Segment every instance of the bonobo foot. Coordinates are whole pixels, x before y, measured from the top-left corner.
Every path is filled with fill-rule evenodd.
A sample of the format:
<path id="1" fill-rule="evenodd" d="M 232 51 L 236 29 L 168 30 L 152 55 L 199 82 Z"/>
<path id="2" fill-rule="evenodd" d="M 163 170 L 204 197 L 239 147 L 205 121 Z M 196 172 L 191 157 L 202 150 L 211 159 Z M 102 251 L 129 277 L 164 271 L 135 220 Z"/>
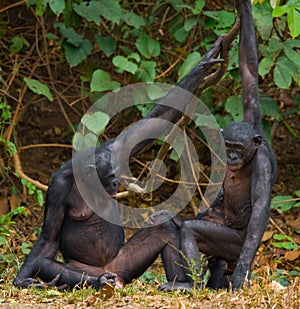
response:
<path id="1" fill-rule="evenodd" d="M 99 289 L 101 289 L 106 286 L 109 285 L 113 287 L 115 287 L 117 284 L 117 274 L 116 274 L 112 272 L 109 272 L 105 273 L 100 276 L 99 275 L 98 281 L 99 285 Z"/>
<path id="2" fill-rule="evenodd" d="M 60 286 L 57 286 L 58 281 L 59 282 L 61 275 L 62 274 L 57 274 L 54 279 L 47 283 L 46 282 L 42 282 L 36 279 L 32 278 L 27 278 L 23 280 L 19 280 L 15 279 L 13 283 L 16 287 L 23 288 L 33 288 L 31 287 L 37 288 L 41 288 L 39 289 L 50 287 L 57 287 L 58 290 L 62 290 L 67 288 L 69 286 L 65 284 L 64 284 Z"/>
<path id="3" fill-rule="evenodd" d="M 173 221 L 178 228 L 181 228 L 183 221 L 184 220 L 173 212 L 169 210 L 165 209 L 153 213 L 150 217 L 150 224 L 154 225 L 158 225 L 168 221 L 171 220 Z"/>
<path id="4" fill-rule="evenodd" d="M 168 282 L 159 286 L 158 289 L 160 291 L 166 292 L 179 291 L 184 293 L 188 293 L 192 291 L 193 287 L 193 283 L 191 282 Z"/>

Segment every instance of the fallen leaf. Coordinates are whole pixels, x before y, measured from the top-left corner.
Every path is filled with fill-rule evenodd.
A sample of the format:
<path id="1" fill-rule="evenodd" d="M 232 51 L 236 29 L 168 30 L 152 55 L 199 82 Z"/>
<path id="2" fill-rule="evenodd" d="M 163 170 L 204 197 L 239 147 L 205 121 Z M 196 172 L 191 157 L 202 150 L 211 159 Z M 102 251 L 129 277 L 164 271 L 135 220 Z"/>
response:
<path id="1" fill-rule="evenodd" d="M 19 195 L 15 194 L 13 196 L 12 194 L 9 198 L 10 206 L 12 210 L 18 209 L 16 208 L 19 207 L 21 203 L 22 199 Z"/>
<path id="2" fill-rule="evenodd" d="M 100 289 L 102 290 L 100 290 L 94 295 L 97 297 L 101 299 L 101 300 L 105 300 L 113 296 L 114 292 L 114 286 L 110 284 L 108 284 L 104 287 Z"/>
<path id="3" fill-rule="evenodd" d="M 9 206 L 8 201 L 6 196 L 2 196 L 4 197 L 0 197 L 0 215 L 3 215 L 8 213 L 9 211 Z"/>
<path id="4" fill-rule="evenodd" d="M 272 237 L 274 233 L 274 231 L 265 231 L 263 235 L 262 242 L 266 241 L 272 238 Z"/>
<path id="5" fill-rule="evenodd" d="M 294 251 L 289 251 L 285 252 L 284 258 L 290 261 L 293 261 L 297 259 L 298 257 L 299 259 L 300 254 L 300 250 L 292 250 Z"/>

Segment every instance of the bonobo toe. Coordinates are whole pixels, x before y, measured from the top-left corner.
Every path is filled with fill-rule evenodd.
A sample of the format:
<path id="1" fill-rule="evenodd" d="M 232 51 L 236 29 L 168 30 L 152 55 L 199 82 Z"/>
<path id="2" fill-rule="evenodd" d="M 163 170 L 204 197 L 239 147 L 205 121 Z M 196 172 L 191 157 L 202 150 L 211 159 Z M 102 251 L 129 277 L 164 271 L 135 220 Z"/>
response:
<path id="1" fill-rule="evenodd" d="M 188 293 L 191 292 L 193 285 L 192 283 L 188 282 L 168 282 L 159 286 L 158 289 L 160 291 L 166 292 L 179 291 L 184 293 Z"/>
<path id="2" fill-rule="evenodd" d="M 116 274 L 112 272 L 108 272 L 103 274 L 98 278 L 100 288 L 102 288 L 107 285 L 115 286 L 116 282 L 117 274 Z"/>

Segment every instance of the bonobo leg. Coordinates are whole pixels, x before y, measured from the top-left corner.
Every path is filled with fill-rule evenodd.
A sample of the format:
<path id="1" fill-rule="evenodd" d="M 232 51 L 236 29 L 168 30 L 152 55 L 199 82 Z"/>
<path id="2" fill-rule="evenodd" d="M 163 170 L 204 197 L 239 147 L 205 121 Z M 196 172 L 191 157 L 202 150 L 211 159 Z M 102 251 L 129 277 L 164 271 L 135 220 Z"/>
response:
<path id="1" fill-rule="evenodd" d="M 221 258 L 216 258 L 213 262 L 209 261 L 209 263 L 208 267 L 210 271 L 211 274 L 209 279 L 207 283 L 207 287 L 213 289 L 228 289 L 229 285 L 229 279 L 227 274 L 228 264 L 225 260 Z"/>
<path id="2" fill-rule="evenodd" d="M 121 249 L 115 258 L 105 267 L 106 271 L 113 272 L 126 283 L 130 282 L 144 273 L 147 268 L 152 264 L 160 253 L 162 258 L 165 269 L 167 280 L 170 282 L 185 282 L 187 281 L 183 267 L 182 268 L 183 262 L 181 253 L 179 252 L 180 248 L 180 230 L 173 220 L 168 221 L 156 226 L 144 228 L 135 233 Z"/>
<path id="3" fill-rule="evenodd" d="M 115 279 L 117 275 L 113 273 L 104 273 L 103 268 L 96 268 L 90 267 L 86 264 L 87 270 L 80 268 L 81 263 L 64 263 L 58 262 L 54 260 L 46 258 L 40 258 L 36 263 L 36 268 L 37 274 L 43 281 L 48 282 L 54 282 L 53 286 L 57 286 L 58 289 L 73 288 L 82 284 L 86 284 L 97 289 L 101 289 L 103 287 L 108 284 L 115 285 Z M 38 288 L 46 286 L 52 286 L 47 283 L 46 284 L 40 283 L 35 283 L 31 285 Z M 88 275 L 88 273 L 92 273 L 94 275 Z"/>
<path id="4" fill-rule="evenodd" d="M 237 260 L 239 256 L 244 240 L 238 231 L 227 227 L 223 225 L 203 220 L 188 220 L 183 223 L 181 234 L 181 245 L 183 253 L 188 262 L 193 260 L 196 270 L 200 268 L 200 258 L 199 251 L 206 254 L 219 258 L 222 258 L 226 260 Z M 218 265 L 218 272 L 222 272 L 225 267 L 225 263 Z M 189 270 L 187 274 L 190 274 Z M 213 280 L 217 280 L 214 277 Z"/>

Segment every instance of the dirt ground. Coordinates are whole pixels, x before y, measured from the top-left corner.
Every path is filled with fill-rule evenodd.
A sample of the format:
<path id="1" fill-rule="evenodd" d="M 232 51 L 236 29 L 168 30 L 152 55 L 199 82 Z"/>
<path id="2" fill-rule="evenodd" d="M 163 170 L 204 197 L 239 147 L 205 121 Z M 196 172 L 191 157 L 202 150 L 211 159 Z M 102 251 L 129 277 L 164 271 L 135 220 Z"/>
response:
<path id="1" fill-rule="evenodd" d="M 18 11 L 10 11 L 11 16 L 19 16 L 10 20 L 10 39 L 26 30 L 29 42 L 38 42 L 40 54 L 35 54 L 32 49 L 17 59 L 11 57 L 8 52 L 1 55 L 1 76 L 6 82 L 5 91 L 1 92 L 11 106 L 16 119 L 11 139 L 17 146 L 22 171 L 31 178 L 47 186 L 51 175 L 55 171 L 72 156 L 71 144 L 74 128 L 90 105 L 89 100 L 82 95 L 81 90 L 84 86 L 79 77 L 81 73 L 79 68 L 71 71 L 59 61 L 59 53 L 50 45 L 47 53 L 41 49 L 42 45 L 37 39 L 39 34 L 35 32 L 35 19 L 30 20 L 24 18 L 28 12 L 24 6 Z M 8 279 L 8 284 L 1 281 L 0 308 L 83 308 L 87 307 L 152 308 L 198 308 L 200 304 L 204 308 L 281 308 L 296 308 L 293 304 L 300 304 L 298 280 L 290 289 L 282 289 L 272 282 L 265 282 L 265 291 L 256 284 L 248 293 L 241 292 L 234 296 L 224 293 L 205 292 L 199 295 L 186 296 L 180 295 L 169 296 L 157 294 L 154 289 L 138 280 L 124 292 L 120 291 L 103 305 L 96 296 L 83 294 L 76 295 L 49 290 L 40 297 L 38 292 L 13 289 L 11 283 L 15 269 L 11 268 L 5 275 Z M 299 112 L 284 116 L 282 120 L 272 122 L 272 143 L 278 159 L 278 179 L 273 189 L 273 195 L 294 195 L 295 191 L 300 189 L 300 109 Z M 23 242 L 32 243 L 43 221 L 43 210 L 13 174 L 16 163 L 12 158 L 0 158 L 1 185 L 0 190 L 1 197 L 0 210 L 5 212 L 4 208 L 24 205 L 30 212 L 26 218 L 22 216 L 16 217 L 17 238 L 12 241 L 14 245 L 13 252 L 21 263 L 24 256 L 20 249 Z M 291 230 L 300 230 L 300 207 L 281 215 L 273 211 L 266 236 L 256 258 L 254 272 L 263 280 L 269 273 L 274 273 L 278 268 L 293 269 L 300 264 L 299 255 L 291 259 L 286 258 L 283 250 L 271 247 L 269 235 L 276 232 L 292 235 L 294 241 L 300 246 L 300 236 Z M 28 89 L 24 89 L 23 77 L 29 75 L 48 84 L 56 97 L 51 103 L 41 96 L 32 94 Z M 101 139 L 106 140 L 117 135 L 125 126 L 136 120 L 139 115 L 132 113 L 123 117 L 122 114 L 113 119 Z M 291 101 L 291 93 L 300 99 L 299 88 L 294 88 L 289 91 L 274 94 L 283 111 L 287 111 L 297 108 Z M 193 216 L 193 207 L 188 207 L 182 214 L 187 217 Z M 207 159 L 205 152 L 200 151 L 200 162 L 206 165 Z M 128 203 L 139 205 L 143 203 L 140 199 L 130 199 Z M 169 161 L 172 169 L 172 176 L 176 177 L 176 165 Z M 97 59 L 97 65 L 105 67 L 105 59 Z M 159 260 L 151 269 L 156 271 L 157 267 L 161 269 L 161 264 Z M 262 89 L 268 89 L 268 81 L 264 80 Z M 8 42 L 1 42 L 1 50 L 5 49 L 4 45 L 10 46 Z M 137 159 L 149 159 L 145 153 Z M 127 84 L 126 75 L 120 83 Z M 280 260 L 284 263 L 280 266 L 276 261 Z M 260 297 L 261 303 L 254 303 Z M 152 156 L 157 148 L 151 151 Z M 4 132 L 4 137 L 10 133 Z M 171 184 L 167 190 L 172 190 Z M 278 302 L 274 295 L 279 297 Z M 7 170 L 8 165 L 11 169 Z"/>

